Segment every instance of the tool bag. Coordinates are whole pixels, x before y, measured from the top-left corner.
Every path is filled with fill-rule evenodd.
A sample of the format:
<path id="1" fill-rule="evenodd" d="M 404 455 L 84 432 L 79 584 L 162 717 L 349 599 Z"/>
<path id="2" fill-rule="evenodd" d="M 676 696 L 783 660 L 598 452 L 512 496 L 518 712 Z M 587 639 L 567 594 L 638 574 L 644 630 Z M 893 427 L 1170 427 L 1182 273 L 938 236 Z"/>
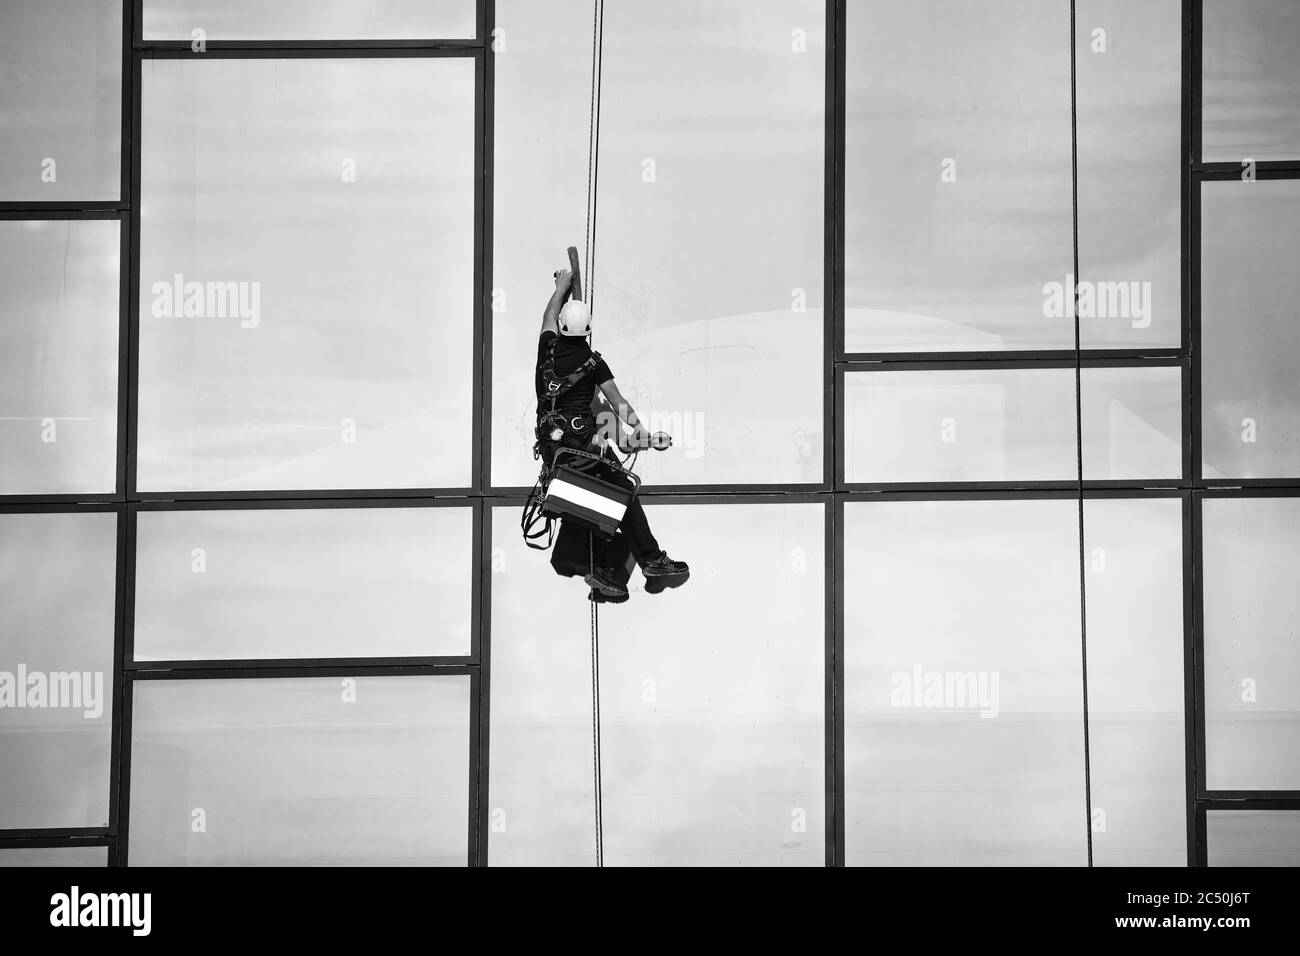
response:
<path id="1" fill-rule="evenodd" d="M 556 452 L 541 502 L 540 514 L 551 519 L 563 519 L 606 540 L 611 539 L 618 532 L 627 509 L 639 489 L 639 479 L 610 460 L 576 449 L 562 448 Z"/>
<path id="2" fill-rule="evenodd" d="M 537 550 L 548 550 L 554 542 L 554 522 L 559 519 L 608 541 L 618 532 L 627 508 L 639 489 L 640 481 L 634 473 L 620 466 L 617 462 L 590 452 L 569 448 L 556 449 L 549 466 L 544 466 L 526 502 L 521 519 L 521 528 L 526 545 Z"/>

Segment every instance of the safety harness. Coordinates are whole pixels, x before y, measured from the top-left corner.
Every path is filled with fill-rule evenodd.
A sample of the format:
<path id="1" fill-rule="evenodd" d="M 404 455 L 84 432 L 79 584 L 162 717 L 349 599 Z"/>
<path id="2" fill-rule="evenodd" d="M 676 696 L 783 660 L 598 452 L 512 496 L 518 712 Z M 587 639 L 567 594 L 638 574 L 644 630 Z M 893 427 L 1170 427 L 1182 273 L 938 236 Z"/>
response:
<path id="1" fill-rule="evenodd" d="M 587 375 L 592 373 L 601 360 L 600 352 L 595 352 L 571 373 L 562 376 L 555 373 L 555 349 L 559 335 L 551 338 L 541 368 L 544 401 L 549 403 L 545 410 L 539 408 L 535 443 L 533 447 L 534 458 L 543 460 L 538 479 L 529 495 L 521 519 L 521 529 L 527 547 L 546 551 L 553 545 L 555 517 L 543 513 L 546 498 L 555 469 L 555 454 L 543 454 L 561 443 L 567 433 L 583 437 L 594 425 L 594 419 L 588 412 L 568 418 L 555 408 L 559 400 Z"/>
<path id="2" fill-rule="evenodd" d="M 566 433 L 581 435 L 588 431 L 592 423 L 589 413 L 567 418 L 556 410 L 557 402 L 585 376 L 592 373 L 601 360 L 600 352 L 592 352 L 590 357 L 571 373 L 561 376 L 555 373 L 555 349 L 558 339 L 558 335 L 551 338 L 541 369 L 542 381 L 545 400 L 549 401 L 549 406 L 544 412 L 539 408 L 534 455 L 535 459 L 541 457 L 544 443 L 556 443 L 562 440 Z"/>

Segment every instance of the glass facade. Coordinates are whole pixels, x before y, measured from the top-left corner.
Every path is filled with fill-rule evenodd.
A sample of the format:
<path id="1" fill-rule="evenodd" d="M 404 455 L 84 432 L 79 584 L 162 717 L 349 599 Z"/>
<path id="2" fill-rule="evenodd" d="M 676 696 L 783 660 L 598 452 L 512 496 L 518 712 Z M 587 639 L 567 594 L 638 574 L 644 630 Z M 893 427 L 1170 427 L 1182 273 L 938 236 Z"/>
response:
<path id="1" fill-rule="evenodd" d="M 4 663 L 0 668 L 0 716 L 4 721 L 0 739 L 0 819 L 4 830 L 107 827 L 110 817 L 111 732 L 117 710 L 113 695 L 115 680 L 115 580 L 119 518 L 105 511 L 61 511 L 46 513 L 0 513 L 0 649 Z"/>
<path id="2" fill-rule="evenodd" d="M 121 224 L 113 219 L 49 220 L 0 220 L 0 279 L 3 283 L 4 323 L 0 330 L 0 456 L 0 494 L 112 494 L 116 488 L 119 401 L 119 307 Z"/>
<path id="3" fill-rule="evenodd" d="M 1287 0 L 670 0 L 582 0 L 15 2 L 0 18 L 0 865 L 1162 865 L 1294 864 L 1298 845 L 1300 428 L 1292 241 L 1300 227 L 1296 4 Z M 580 248 L 598 348 L 641 417 L 675 438 L 671 451 L 641 455 L 642 503 L 662 546 L 693 568 L 686 587 L 653 595 L 634 572 L 629 606 L 599 605 L 520 541 L 517 520 L 539 465 L 532 455 L 537 323 L 567 245 Z"/>
<path id="4" fill-rule="evenodd" d="M 466 858 L 469 760 L 470 678 L 462 677 L 272 678 L 253 680 L 141 680 L 134 684 L 131 824 L 132 862 L 138 865 L 463 865 Z"/>
<path id="5" fill-rule="evenodd" d="M 0 61 L 3 65 L 0 106 L 0 203 L 25 202 L 30 204 L 108 202 L 120 200 L 123 139 L 123 9 L 131 4 L 122 0 L 8 0 L 0 11 Z"/>
<path id="6" fill-rule="evenodd" d="M 474 63 L 467 57 L 359 59 L 156 59 L 143 64 L 137 488 L 143 492 L 464 487 L 470 485 L 473 387 L 474 218 Z"/>
<path id="7" fill-rule="evenodd" d="M 1078 819 L 1086 806 L 1078 572 L 1077 517 L 1073 501 L 1042 500 L 848 502 L 844 507 L 844 658 L 846 864 L 851 865 L 1086 865 L 1087 830 Z M 980 560 L 983 553 L 997 554 L 997 561 Z"/>
<path id="8" fill-rule="evenodd" d="M 1300 812 L 1291 810 L 1253 811 L 1212 811 L 1208 814 L 1207 831 L 1209 850 L 1209 865 L 1214 866 L 1267 866 L 1290 867 L 1300 865 Z"/>
<path id="9" fill-rule="evenodd" d="M 659 596 L 636 592 L 632 600 L 655 601 L 655 614 L 600 616 L 602 775 L 605 859 L 611 865 L 822 865 L 824 858 L 824 629 L 819 626 L 825 601 L 825 504 L 776 502 L 653 504 L 647 509 L 657 534 L 692 556 L 692 580 L 710 583 Z M 550 566 L 514 552 L 516 507 L 494 508 L 494 550 L 511 554 L 493 573 L 492 864 L 591 863 L 592 803 L 589 623 L 569 587 L 557 589 Z"/>
<path id="10" fill-rule="evenodd" d="M 205 39 L 274 41 L 303 40 L 355 41 L 412 40 L 435 37 L 472 39 L 475 35 L 476 3 L 472 0 L 373 0 L 361 5 L 340 0 L 142 0 L 142 37 L 149 41 L 183 40 L 190 43 L 198 30 Z"/>

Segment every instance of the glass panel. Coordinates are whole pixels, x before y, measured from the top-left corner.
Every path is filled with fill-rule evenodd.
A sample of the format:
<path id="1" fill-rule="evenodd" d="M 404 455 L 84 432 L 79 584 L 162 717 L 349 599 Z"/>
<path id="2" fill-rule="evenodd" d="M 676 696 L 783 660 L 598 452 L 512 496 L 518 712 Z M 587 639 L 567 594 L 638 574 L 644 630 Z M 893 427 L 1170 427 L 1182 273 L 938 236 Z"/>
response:
<path id="1" fill-rule="evenodd" d="M 122 107 L 121 101 L 123 16 L 121 0 L 6 0 L 0 7 L 0 162 L 0 201 L 52 202 L 117 200 L 120 196 Z"/>
<path id="2" fill-rule="evenodd" d="M 120 223 L 116 220 L 0 221 L 0 389 L 0 494 L 33 494 L 112 493 L 116 487 Z"/>
<path id="3" fill-rule="evenodd" d="M 146 40 L 192 39 L 192 30 L 201 29 L 208 40 L 344 40 L 473 38 L 476 31 L 476 5 L 474 0 L 368 0 L 364 4 L 345 0 L 143 0 L 143 35 Z"/>
<path id="4" fill-rule="evenodd" d="M 470 680 L 468 676 L 228 680 L 135 681 L 132 727 L 130 861 L 134 866 L 181 865 L 465 865 L 467 860 Z"/>
<path id="5" fill-rule="evenodd" d="M 634 573 L 631 605 L 600 610 L 603 801 L 606 863 L 618 865 L 823 865 L 825 857 L 824 776 L 825 613 L 823 504 L 650 505 L 646 511 L 656 534 L 671 554 L 692 564 L 692 582 L 662 595 L 647 595 Z M 493 577 L 492 815 L 491 855 L 493 864 L 589 864 L 594 856 L 589 623 L 582 584 L 557 579 L 541 556 L 526 555 L 518 543 L 513 508 L 499 509 L 493 524 L 498 572 Z"/>
<path id="6" fill-rule="evenodd" d="M 1202 152 L 1204 161 L 1279 160 L 1300 158 L 1300 62 L 1295 55 L 1300 43 L 1300 7 L 1291 0 L 1216 0 L 1203 4 Z"/>
<path id="7" fill-rule="evenodd" d="M 674 451 L 642 460 L 643 478 L 653 484 L 816 482 L 822 479 L 825 3 L 820 0 L 726 0 L 710 2 L 605 3 L 593 344 L 607 358 L 624 394 L 650 426 L 674 434 Z M 590 35 L 584 42 L 573 22 L 590 22 L 591 3 L 546 5 L 503 1 L 496 12 L 512 46 L 497 60 L 497 143 L 494 284 L 503 297 L 494 316 L 494 484 L 519 485 L 533 483 L 533 376 L 539 315 L 552 287 L 550 276 L 567 244 L 584 245 L 586 125 L 573 111 L 590 96 Z M 737 388 L 740 382 L 769 382 L 771 387 Z M 539 153 L 536 142 L 560 143 Z"/>
<path id="8" fill-rule="evenodd" d="M 467 507 L 201 511 L 141 511 L 137 519 L 135 660 L 282 659 L 467 655 L 470 651 L 472 540 L 473 511 Z"/>
<path id="9" fill-rule="evenodd" d="M 1068 479 L 1077 475 L 1073 370 L 1044 368 L 857 372 L 845 374 L 845 475 L 848 482 L 914 481 L 918 482 Z"/>
<path id="10" fill-rule="evenodd" d="M 1064 0 L 1011 0 L 973 4 L 964 0 L 864 0 L 847 9 L 845 343 L 848 352 L 1073 348 L 1073 321 L 1052 314 L 1045 284 L 1069 285 L 1073 261 L 1069 3 Z"/>
<path id="11" fill-rule="evenodd" d="M 1300 866 L 1300 811 L 1256 811 L 1207 811 L 1208 864 L 1212 867 L 1251 866 Z"/>
<path id="12" fill-rule="evenodd" d="M 849 865 L 1084 865 L 1086 854 L 1077 502 L 1066 500 L 979 500 L 934 502 L 847 502 L 844 507 L 845 575 L 845 722 L 846 852 Z"/>
<path id="13" fill-rule="evenodd" d="M 1078 216 L 1081 293 L 1099 292 L 1092 310 L 1080 309 L 1082 340 L 1085 348 L 1178 347 L 1181 343 L 1181 85 L 1182 3 L 1178 0 L 1076 0 Z M 1116 310 L 1100 307 L 1128 290 L 1128 307 Z"/>
<path id="14" fill-rule="evenodd" d="M 492 482 L 496 487 L 533 485 L 538 467 L 532 456 L 535 417 L 534 370 L 541 313 L 553 289 L 552 272 L 565 262 L 564 248 L 571 244 L 583 248 L 586 234 L 588 137 L 587 113 L 591 92 L 592 31 L 577 29 L 576 23 L 591 21 L 593 6 L 590 0 L 496 0 L 496 23 L 506 38 L 508 54 L 495 58 L 494 93 L 494 155 L 492 358 Z M 619 364 L 617 354 L 604 348 L 603 334 L 597 334 L 600 351 L 608 352 L 613 372 L 628 374 Z"/>
<path id="15" fill-rule="evenodd" d="M 140 340 L 139 489 L 151 491 L 343 488 L 465 487 L 470 482 L 471 461 L 474 208 L 474 63 L 466 58 L 301 59 L 155 59 L 144 66 Z"/>
<path id="16" fill-rule="evenodd" d="M 1203 507 L 1204 621 L 1207 783 L 1210 790 L 1300 789 L 1300 766 L 1293 758 L 1300 749 L 1300 595 L 1296 587 L 1300 564 L 1295 543 L 1300 539 L 1300 498 L 1204 498 Z"/>
<path id="17" fill-rule="evenodd" d="M 1085 368 L 1082 373 L 1082 393 L 1084 436 L 1084 473 L 1087 480 L 1178 480 L 1182 473 L 1182 369 L 1176 366 L 1148 366 L 1139 367 Z"/>
<path id="18" fill-rule="evenodd" d="M 579 582 L 557 578 L 549 563 L 550 555 L 526 550 L 520 540 L 518 504 L 492 509 L 491 637 L 490 858 L 491 865 L 594 866 L 594 801 L 589 603 Z"/>
<path id="19" fill-rule="evenodd" d="M 1182 563 L 1182 502 L 1180 498 L 1090 499 L 1085 500 L 1090 752 L 1094 864 L 1108 866 L 1186 866 L 1187 860 Z"/>
<path id="20" fill-rule="evenodd" d="M 111 513 L 0 514 L 0 768 L 0 829 L 105 827 L 108 823 L 114 641 L 117 516 Z"/>
<path id="21" fill-rule="evenodd" d="M 852 371 L 844 376 L 845 475 L 848 482 L 1063 481 L 1077 478 L 1074 368 Z M 1092 479 L 1177 477 L 1180 472 L 1180 372 L 1179 368 L 1084 369 L 1083 378 L 1085 478 Z"/>
<path id="22" fill-rule="evenodd" d="M 647 510 L 657 536 L 675 557 L 691 562 L 695 583 L 673 592 L 649 614 L 601 614 L 604 811 L 608 861 L 626 864 L 824 865 L 825 853 L 824 795 L 825 593 L 824 574 L 824 505 L 733 504 L 653 506 Z M 662 596 L 637 593 L 632 600 L 657 602 Z"/>
<path id="23" fill-rule="evenodd" d="M 67 847 L 0 849 L 0 868 L 11 867 L 107 867 L 107 847 Z"/>
<path id="24" fill-rule="evenodd" d="M 1297 303 L 1300 299 L 1300 272 L 1295 269 L 1293 248 L 1300 233 L 1300 181 L 1255 181 L 1203 183 L 1201 300 L 1204 476 L 1208 478 L 1300 477 L 1300 390 L 1297 386 L 1295 357 L 1300 351 Z"/>

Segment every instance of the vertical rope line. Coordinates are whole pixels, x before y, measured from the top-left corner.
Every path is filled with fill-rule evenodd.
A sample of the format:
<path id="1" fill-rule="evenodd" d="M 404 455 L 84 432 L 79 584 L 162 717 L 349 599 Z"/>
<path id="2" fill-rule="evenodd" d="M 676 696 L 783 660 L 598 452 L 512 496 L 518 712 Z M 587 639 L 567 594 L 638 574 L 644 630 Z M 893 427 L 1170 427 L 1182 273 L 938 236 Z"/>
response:
<path id="1" fill-rule="evenodd" d="M 1086 589 L 1086 562 L 1082 418 L 1081 355 L 1081 325 L 1078 305 L 1079 269 L 1077 74 L 1077 49 L 1075 0 L 1070 1 L 1070 78 L 1071 124 L 1072 210 L 1072 255 L 1074 282 L 1073 295 L 1075 368 L 1075 406 L 1080 607 L 1082 671 L 1084 768 L 1087 851 L 1088 866 L 1093 866 L 1092 807 L 1090 767 L 1090 733 L 1088 681 Z"/>
<path id="2" fill-rule="evenodd" d="M 587 306 L 591 308 L 594 298 L 594 271 L 600 96 L 603 43 L 603 0 L 593 0 L 592 80 L 590 105 L 586 228 L 583 271 Z M 592 725 L 596 865 L 603 868 L 603 797 L 602 788 L 599 665 L 599 629 L 597 603 L 591 600 Z M 594 546 L 592 533 L 589 532 L 589 571 L 594 575 Z"/>
<path id="3" fill-rule="evenodd" d="M 592 74 L 589 123 L 586 242 L 584 263 L 586 300 L 589 308 L 593 306 L 597 215 L 599 144 L 600 107 L 603 71 L 603 0 L 593 0 Z"/>
<path id="4" fill-rule="evenodd" d="M 593 599 L 590 603 L 591 633 L 592 690 L 593 709 L 592 714 L 594 793 L 595 833 L 596 865 L 603 868 L 603 806 L 601 756 L 599 673 L 599 638 L 597 605 Z M 594 573 L 594 549 L 592 533 L 589 532 L 589 565 Z"/>
<path id="5" fill-rule="evenodd" d="M 591 211 L 591 245 L 590 262 L 591 290 L 588 294 L 588 306 L 594 308 L 594 279 L 596 259 L 596 237 L 598 222 L 597 212 L 598 208 L 599 150 L 603 80 L 603 8 L 604 0 L 597 0 L 599 11 L 599 23 L 597 53 L 596 102 L 594 121 L 592 161 Z"/>

